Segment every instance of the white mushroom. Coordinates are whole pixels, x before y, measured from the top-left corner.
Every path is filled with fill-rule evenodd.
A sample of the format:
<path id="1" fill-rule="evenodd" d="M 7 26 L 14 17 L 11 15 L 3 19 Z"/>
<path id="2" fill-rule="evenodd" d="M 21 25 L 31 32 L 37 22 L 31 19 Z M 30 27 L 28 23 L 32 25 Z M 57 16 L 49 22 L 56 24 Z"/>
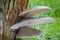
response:
<path id="1" fill-rule="evenodd" d="M 50 12 L 52 9 L 50 7 L 44 6 L 35 6 L 29 9 L 26 9 L 26 10 L 19 14 L 19 16 L 25 15 L 26 13 L 26 16 L 31 16 L 43 13 Z"/>
<path id="2" fill-rule="evenodd" d="M 22 20 L 22 21 L 11 26 L 11 29 L 14 29 L 12 30 L 17 29 L 24 26 L 28 26 L 40 24 L 44 24 L 54 22 L 54 19 L 52 18 L 36 18 L 34 19 L 30 19 Z"/>
<path id="3" fill-rule="evenodd" d="M 17 32 L 16 38 L 31 38 L 34 37 L 32 38 L 39 36 L 40 36 L 41 32 L 40 30 L 35 29 L 27 27 L 21 27 L 18 33 Z"/>

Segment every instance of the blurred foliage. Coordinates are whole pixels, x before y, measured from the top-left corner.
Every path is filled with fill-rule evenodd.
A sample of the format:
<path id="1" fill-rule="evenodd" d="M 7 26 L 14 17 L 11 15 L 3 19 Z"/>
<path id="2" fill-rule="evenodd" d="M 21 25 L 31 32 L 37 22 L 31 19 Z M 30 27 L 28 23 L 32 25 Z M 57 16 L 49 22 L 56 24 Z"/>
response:
<path id="1" fill-rule="evenodd" d="M 28 7 L 29 8 L 33 7 L 34 6 L 48 6 L 52 8 L 52 11 L 49 13 L 43 14 L 39 16 L 39 15 L 35 17 L 45 17 L 43 16 L 47 17 L 51 17 L 55 19 L 55 22 L 53 23 L 42 25 L 33 25 L 32 28 L 38 29 L 42 31 L 42 33 L 39 37 L 33 38 L 21 39 L 24 40 L 60 40 L 60 0 L 29 0 Z"/>

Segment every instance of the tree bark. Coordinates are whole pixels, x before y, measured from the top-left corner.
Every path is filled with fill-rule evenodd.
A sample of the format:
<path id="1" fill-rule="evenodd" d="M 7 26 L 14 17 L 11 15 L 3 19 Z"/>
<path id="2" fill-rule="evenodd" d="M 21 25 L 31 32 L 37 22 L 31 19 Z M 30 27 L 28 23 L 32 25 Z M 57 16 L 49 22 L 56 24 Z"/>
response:
<path id="1" fill-rule="evenodd" d="M 10 28 L 13 24 L 17 23 L 18 20 L 17 18 L 18 18 L 19 13 L 20 13 L 23 11 L 27 8 L 28 0 L 0 0 L 0 6 L 2 8 L 3 11 L 2 14 L 3 15 L 2 21 L 3 20 L 3 36 L 2 36 L 2 40 L 13 40 L 14 36 L 15 36 L 15 32 L 12 30 Z M 20 20 L 20 17 L 19 20 Z M 17 21 L 16 20 L 17 20 Z"/>

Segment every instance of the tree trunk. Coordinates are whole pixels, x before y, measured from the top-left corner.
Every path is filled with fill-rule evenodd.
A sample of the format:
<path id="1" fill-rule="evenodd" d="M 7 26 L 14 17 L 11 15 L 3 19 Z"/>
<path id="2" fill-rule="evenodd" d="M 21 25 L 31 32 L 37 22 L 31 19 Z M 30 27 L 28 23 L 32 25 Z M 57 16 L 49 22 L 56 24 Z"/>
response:
<path id="1" fill-rule="evenodd" d="M 9 28 L 14 24 L 18 22 L 15 20 L 19 20 L 17 19 L 19 14 L 20 13 L 27 8 L 28 0 L 0 0 L 0 6 L 3 11 L 2 13 L 3 17 L 2 19 L 3 21 L 3 33 L 2 40 L 13 40 L 15 35 L 15 32 Z M 20 19 L 20 18 L 19 17 L 19 19 Z"/>

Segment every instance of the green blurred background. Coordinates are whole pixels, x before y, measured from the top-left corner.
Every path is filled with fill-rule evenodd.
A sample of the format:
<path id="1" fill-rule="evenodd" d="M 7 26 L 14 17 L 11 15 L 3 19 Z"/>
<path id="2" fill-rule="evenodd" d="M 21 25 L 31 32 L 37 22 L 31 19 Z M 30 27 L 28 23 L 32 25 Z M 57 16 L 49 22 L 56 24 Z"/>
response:
<path id="1" fill-rule="evenodd" d="M 51 17 L 55 19 L 55 22 L 53 23 L 51 23 L 43 25 L 33 25 L 32 28 L 38 29 L 42 31 L 42 33 L 39 37 L 33 38 L 21 39 L 24 40 L 60 40 L 60 0 L 29 0 L 28 4 L 28 8 L 30 8 L 34 6 L 48 6 L 52 8 L 52 11 L 48 13 L 36 16 L 34 17 Z"/>

